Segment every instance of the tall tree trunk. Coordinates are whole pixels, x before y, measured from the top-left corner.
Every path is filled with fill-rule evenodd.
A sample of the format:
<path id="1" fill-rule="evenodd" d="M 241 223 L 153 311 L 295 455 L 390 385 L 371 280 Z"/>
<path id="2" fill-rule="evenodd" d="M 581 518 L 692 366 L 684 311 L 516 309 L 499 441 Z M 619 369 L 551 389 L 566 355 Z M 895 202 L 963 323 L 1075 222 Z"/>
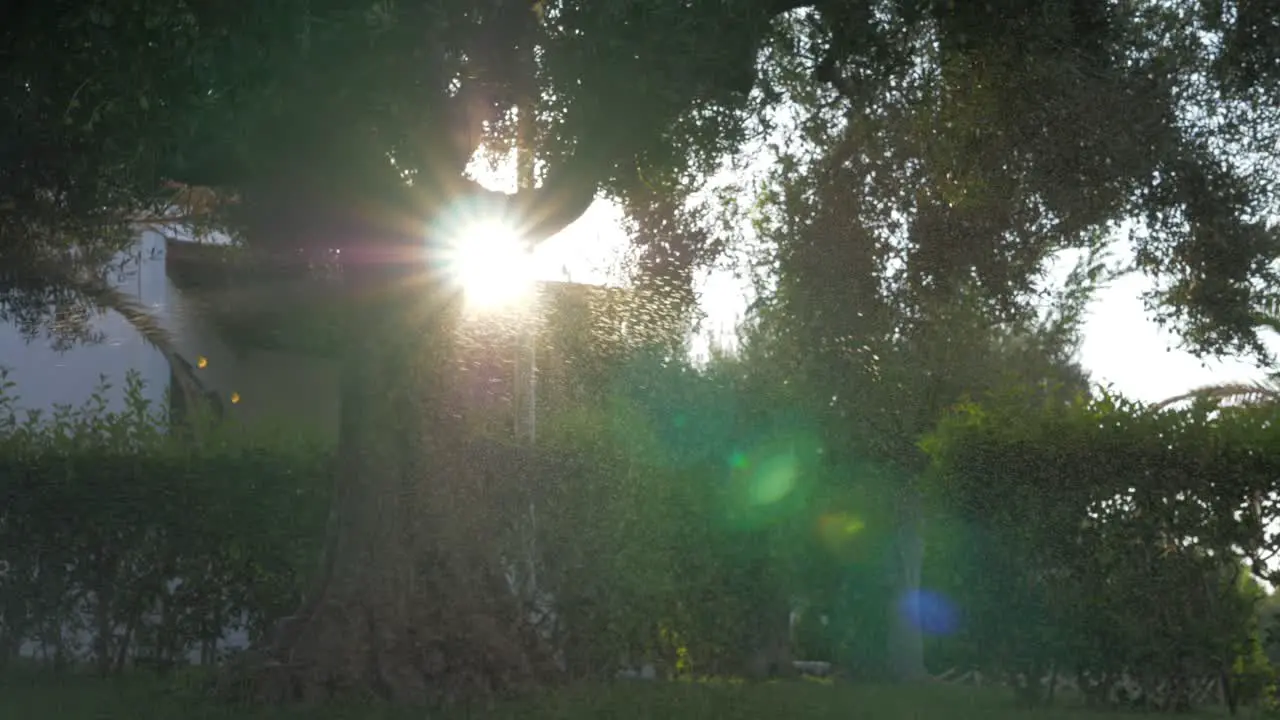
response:
<path id="1" fill-rule="evenodd" d="M 769 679 L 794 676 L 796 672 L 792 664 L 791 641 L 791 608 L 789 603 L 784 600 L 764 604 L 763 611 L 757 614 L 757 623 L 747 664 L 747 675 L 755 679 Z"/>
<path id="2" fill-rule="evenodd" d="M 373 695 L 399 702 L 430 701 L 512 688 L 536 679 L 549 668 L 519 613 L 517 601 L 502 577 L 497 545 L 512 505 L 497 486 L 520 470 L 479 457 L 464 434 L 460 408 L 451 400 L 450 379 L 454 372 L 457 302 L 433 273 L 422 238 L 395 246 L 343 247 L 343 292 L 348 321 L 341 375 L 341 420 L 335 496 L 322 583 L 298 614 L 278 628 L 264 664 L 235 689 L 278 700 L 326 699 L 335 695 Z M 376 238 L 379 229 L 369 225 L 344 231 Z"/>
<path id="3" fill-rule="evenodd" d="M 898 501 L 894 583 L 895 589 L 890 599 L 889 611 L 888 658 L 890 671 L 895 680 L 902 682 L 918 682 L 927 679 L 928 675 L 924 662 L 923 637 L 920 618 L 908 610 L 919 605 L 909 599 L 918 595 L 920 589 L 924 550 L 921 501 L 915 488 L 903 488 Z"/>

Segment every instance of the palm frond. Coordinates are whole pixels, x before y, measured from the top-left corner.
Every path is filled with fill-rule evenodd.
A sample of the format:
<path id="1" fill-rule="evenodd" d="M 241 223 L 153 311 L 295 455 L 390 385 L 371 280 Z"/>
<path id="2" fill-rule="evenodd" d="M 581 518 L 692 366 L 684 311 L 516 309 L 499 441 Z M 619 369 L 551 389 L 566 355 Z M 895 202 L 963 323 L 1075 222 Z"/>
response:
<path id="1" fill-rule="evenodd" d="M 186 407 L 195 408 L 210 400 L 212 396 L 198 376 L 194 367 L 179 354 L 173 335 L 160 323 L 158 316 L 136 299 L 112 286 L 96 274 L 62 267 L 50 262 L 28 264 L 20 273 L 29 278 L 37 278 L 46 283 L 59 285 L 77 293 L 99 308 L 117 312 L 135 329 L 146 343 L 156 349 L 166 361 L 178 386 L 170 391 L 178 391 Z M 216 413 L 220 409 L 215 403 L 213 408 Z"/>
<path id="2" fill-rule="evenodd" d="M 1224 405 L 1255 405 L 1280 402 L 1280 385 L 1264 382 L 1251 382 L 1249 383 L 1226 383 L 1201 387 L 1159 402 L 1153 406 L 1157 410 L 1201 399 L 1214 400 Z"/>
<path id="3" fill-rule="evenodd" d="M 1169 398 L 1153 406 L 1157 410 L 1201 399 L 1216 400 L 1221 404 L 1230 406 L 1272 404 L 1280 402 L 1280 373 L 1271 373 L 1265 381 L 1225 383 L 1200 387 L 1183 394 Z M 1280 302 L 1271 300 L 1253 315 L 1256 326 L 1266 328 L 1280 334 Z"/>
<path id="4" fill-rule="evenodd" d="M 1255 314 L 1254 319 L 1257 326 L 1267 328 L 1276 333 L 1280 334 L 1280 314 L 1275 313 L 1274 308 L 1269 307 L 1266 311 Z"/>
<path id="5" fill-rule="evenodd" d="M 195 408 L 209 397 L 209 393 L 196 373 L 195 368 L 179 354 L 174 338 L 160 323 L 158 317 L 134 298 L 99 280 L 82 281 L 75 286 L 99 306 L 113 310 L 125 318 L 146 342 L 160 352 L 172 370 L 182 397 L 187 407 Z"/>

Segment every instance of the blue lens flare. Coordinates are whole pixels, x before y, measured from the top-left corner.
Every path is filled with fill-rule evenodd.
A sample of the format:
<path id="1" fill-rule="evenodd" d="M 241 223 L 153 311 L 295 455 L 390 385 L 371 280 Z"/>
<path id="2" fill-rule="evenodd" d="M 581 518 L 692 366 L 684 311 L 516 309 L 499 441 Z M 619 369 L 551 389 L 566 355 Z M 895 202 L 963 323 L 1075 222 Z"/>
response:
<path id="1" fill-rule="evenodd" d="M 902 617 L 926 635 L 949 635 L 957 630 L 959 623 L 959 614 L 954 604 L 944 596 L 928 590 L 921 589 L 907 592 L 899 601 L 899 611 Z"/>

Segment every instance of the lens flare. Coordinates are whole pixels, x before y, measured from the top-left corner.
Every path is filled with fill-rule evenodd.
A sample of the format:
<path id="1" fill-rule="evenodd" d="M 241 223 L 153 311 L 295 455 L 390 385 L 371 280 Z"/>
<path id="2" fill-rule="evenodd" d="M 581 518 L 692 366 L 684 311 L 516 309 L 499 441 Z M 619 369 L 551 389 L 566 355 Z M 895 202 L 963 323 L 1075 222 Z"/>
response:
<path id="1" fill-rule="evenodd" d="M 772 505 L 787 497 L 795 486 L 799 473 L 798 463 L 793 454 L 786 453 L 767 457 L 750 469 L 749 501 L 756 506 Z"/>
<path id="2" fill-rule="evenodd" d="M 899 612 L 903 619 L 927 635 L 948 635 L 955 632 L 959 624 L 959 614 L 954 604 L 943 595 L 924 589 L 918 589 L 904 594 L 899 602 Z"/>
<path id="3" fill-rule="evenodd" d="M 740 448 L 724 458 L 729 473 L 723 496 L 726 523 L 739 529 L 756 529 L 795 519 L 807 513 L 813 490 L 812 478 L 816 464 L 816 443 L 806 434 L 794 432 L 766 439 L 753 447 Z"/>
<path id="4" fill-rule="evenodd" d="M 866 526 L 865 522 L 853 515 L 846 513 L 826 513 L 819 518 L 819 531 L 826 542 L 832 546 L 844 544 L 862 532 Z"/>
<path id="5" fill-rule="evenodd" d="M 839 560 L 853 562 L 861 559 L 864 548 L 863 536 L 866 529 L 866 522 L 856 515 L 844 512 L 827 512 L 818 517 L 817 530 L 819 540 L 829 553 Z"/>

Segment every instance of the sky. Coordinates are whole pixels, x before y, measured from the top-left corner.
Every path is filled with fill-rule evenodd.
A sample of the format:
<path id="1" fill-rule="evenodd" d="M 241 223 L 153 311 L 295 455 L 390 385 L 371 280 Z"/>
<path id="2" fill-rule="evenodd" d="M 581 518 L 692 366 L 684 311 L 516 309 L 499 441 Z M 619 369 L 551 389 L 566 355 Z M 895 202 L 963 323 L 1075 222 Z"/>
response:
<path id="1" fill-rule="evenodd" d="M 1267 374 L 1252 363 L 1239 359 L 1220 361 L 1201 361 L 1188 352 L 1177 349 L 1177 336 L 1159 327 L 1147 314 L 1140 295 L 1151 289 L 1150 281 L 1140 275 L 1132 275 L 1120 279 L 1098 294 L 1091 304 L 1080 355 L 1082 363 L 1091 373 L 1095 382 L 1113 383 L 1116 390 L 1133 399 L 1155 402 L 1201 386 L 1226 382 L 1261 380 Z"/>

